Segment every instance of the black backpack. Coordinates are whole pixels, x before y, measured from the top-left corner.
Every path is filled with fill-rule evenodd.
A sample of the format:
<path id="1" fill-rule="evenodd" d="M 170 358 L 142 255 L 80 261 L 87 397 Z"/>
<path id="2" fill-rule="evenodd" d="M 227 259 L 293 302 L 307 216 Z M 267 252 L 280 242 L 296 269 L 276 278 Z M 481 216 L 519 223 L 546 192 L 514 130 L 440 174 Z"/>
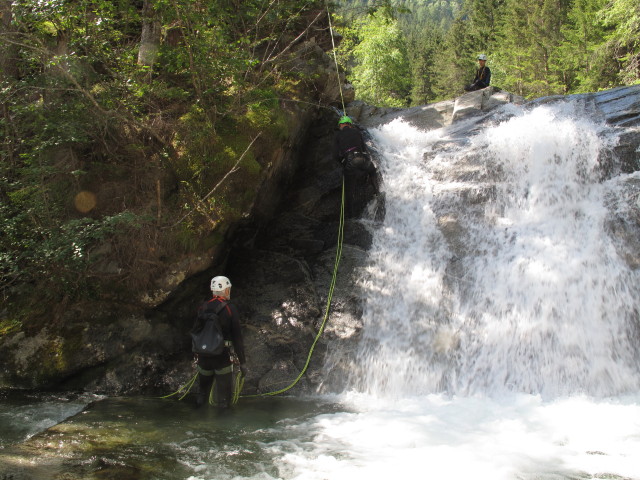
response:
<path id="1" fill-rule="evenodd" d="M 205 308 L 203 312 L 199 313 L 199 317 L 205 320 L 204 327 L 197 332 L 191 332 L 192 342 L 192 351 L 197 354 L 205 356 L 210 356 L 219 355 L 224 352 L 225 342 L 219 320 L 218 314 L 227 304 L 227 302 L 222 302 L 215 311 L 209 309 L 209 304 Z"/>

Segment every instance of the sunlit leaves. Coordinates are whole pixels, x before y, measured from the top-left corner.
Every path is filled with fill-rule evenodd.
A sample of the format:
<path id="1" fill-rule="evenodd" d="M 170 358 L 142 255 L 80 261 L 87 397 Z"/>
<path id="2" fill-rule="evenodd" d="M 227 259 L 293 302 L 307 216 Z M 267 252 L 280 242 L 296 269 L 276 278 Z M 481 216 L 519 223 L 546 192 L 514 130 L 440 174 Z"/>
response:
<path id="1" fill-rule="evenodd" d="M 361 21 L 357 26 L 357 37 L 360 41 L 353 50 L 353 56 L 355 64 L 352 70 L 353 80 L 357 98 L 376 105 L 401 107 L 408 105 L 410 89 L 410 70 L 406 47 L 402 33 L 396 21 L 375 13 Z"/>

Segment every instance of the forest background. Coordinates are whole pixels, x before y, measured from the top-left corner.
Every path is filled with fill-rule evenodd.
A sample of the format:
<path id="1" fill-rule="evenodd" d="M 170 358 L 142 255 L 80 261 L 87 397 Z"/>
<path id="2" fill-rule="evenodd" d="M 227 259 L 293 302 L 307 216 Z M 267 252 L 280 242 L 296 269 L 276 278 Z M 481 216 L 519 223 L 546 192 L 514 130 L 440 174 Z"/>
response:
<path id="1" fill-rule="evenodd" d="M 330 50 L 328 10 L 341 40 L 337 52 L 341 67 L 355 87 L 356 97 L 374 105 L 404 107 L 455 97 L 474 76 L 476 54 L 487 53 L 493 74 L 492 85 L 527 97 L 584 92 L 637 83 L 640 79 L 640 3 L 635 0 L 410 0 L 404 2 L 343 0 L 331 3 L 307 0 L 0 0 L 0 300 L 0 336 L 62 314 L 70 304 L 95 301 L 127 303 L 138 297 L 174 260 L 192 252 L 205 252 L 219 244 L 228 227 L 248 214 L 271 157 L 291 135 L 291 107 L 325 108 L 317 94 L 317 78 L 302 66 L 318 60 L 296 47 L 313 38 Z"/>
<path id="2" fill-rule="evenodd" d="M 382 7 L 373 15 L 362 16 L 362 11 L 381 4 L 370 0 L 343 0 L 340 11 L 345 25 L 341 31 L 346 38 L 340 49 L 342 63 L 350 73 L 358 98 L 373 104 L 400 107 L 419 105 L 454 97 L 463 93 L 463 86 L 472 82 L 478 54 L 486 53 L 492 73 L 492 85 L 528 98 L 560 94 L 586 93 L 640 82 L 640 2 L 633 0 L 407 0 L 390 2 L 397 8 Z"/>

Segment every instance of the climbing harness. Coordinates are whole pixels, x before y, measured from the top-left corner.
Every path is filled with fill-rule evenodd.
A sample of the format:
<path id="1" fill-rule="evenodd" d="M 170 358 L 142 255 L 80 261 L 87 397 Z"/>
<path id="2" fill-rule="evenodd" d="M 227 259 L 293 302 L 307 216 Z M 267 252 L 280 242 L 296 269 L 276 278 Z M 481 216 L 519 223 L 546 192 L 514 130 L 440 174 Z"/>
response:
<path id="1" fill-rule="evenodd" d="M 182 401 L 190 391 L 197 379 L 199 374 L 210 376 L 215 373 L 217 374 L 232 373 L 233 369 L 232 365 L 219 370 L 206 370 L 197 365 L 196 368 L 196 373 L 191 377 L 187 383 L 174 392 L 168 395 L 159 397 L 161 399 L 166 399 L 181 393 L 183 394 L 177 399 Z M 232 394 L 231 403 L 233 405 L 237 404 L 242 389 L 244 384 L 244 375 L 240 372 L 235 376 L 234 387 Z M 210 404 L 215 405 L 216 403 L 213 397 L 213 391 L 215 390 L 216 380 L 212 384 L 208 401 Z"/>
<path id="2" fill-rule="evenodd" d="M 234 406 L 240 398 L 249 398 L 265 396 L 273 396 L 281 394 L 293 388 L 300 380 L 306 372 L 310 363 L 316 345 L 324 331 L 328 319 L 337 277 L 338 268 L 342 254 L 344 235 L 345 207 L 345 183 L 343 178 L 341 192 L 341 201 L 337 245 L 332 278 L 330 285 L 323 319 L 317 333 L 311 346 L 304 365 L 301 371 L 291 384 L 281 389 L 275 391 L 249 395 L 240 395 L 244 384 L 244 376 L 241 371 L 235 376 L 234 387 L 231 402 Z M 204 370 L 198 366 L 196 374 L 184 385 L 175 392 L 159 398 L 165 399 L 182 393 L 178 400 L 182 400 L 189 392 L 193 386 L 199 374 L 207 375 L 211 375 L 215 372 Z M 327 2 L 327 12 L 332 43 L 334 60 L 336 68 L 336 72 L 340 94 L 344 114 L 346 117 L 346 111 L 342 89 L 339 76 L 339 70 L 336 53 L 336 49 L 331 21 L 331 15 Z M 213 395 L 215 387 L 215 379 L 209 395 L 209 404 L 216 404 Z M 233 371 L 232 366 L 228 366 L 229 371 Z M 219 370 L 214 373 L 223 374 Z M 223 373 L 230 373 L 226 371 Z"/>

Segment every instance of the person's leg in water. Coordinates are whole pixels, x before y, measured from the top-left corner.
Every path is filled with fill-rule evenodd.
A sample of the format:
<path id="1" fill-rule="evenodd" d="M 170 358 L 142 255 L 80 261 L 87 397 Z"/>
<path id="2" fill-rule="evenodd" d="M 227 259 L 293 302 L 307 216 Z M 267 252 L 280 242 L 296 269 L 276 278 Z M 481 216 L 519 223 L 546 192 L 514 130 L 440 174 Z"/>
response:
<path id="1" fill-rule="evenodd" d="M 199 391 L 196 397 L 196 402 L 197 406 L 201 406 L 208 402 L 209 397 L 214 380 L 214 363 L 212 358 L 204 357 L 199 357 L 198 362 L 198 369 Z"/>
<path id="2" fill-rule="evenodd" d="M 217 407 L 223 409 L 228 408 L 231 406 L 233 390 L 233 381 L 232 366 L 230 365 L 223 369 L 216 370 L 216 375 L 215 398 Z"/>

